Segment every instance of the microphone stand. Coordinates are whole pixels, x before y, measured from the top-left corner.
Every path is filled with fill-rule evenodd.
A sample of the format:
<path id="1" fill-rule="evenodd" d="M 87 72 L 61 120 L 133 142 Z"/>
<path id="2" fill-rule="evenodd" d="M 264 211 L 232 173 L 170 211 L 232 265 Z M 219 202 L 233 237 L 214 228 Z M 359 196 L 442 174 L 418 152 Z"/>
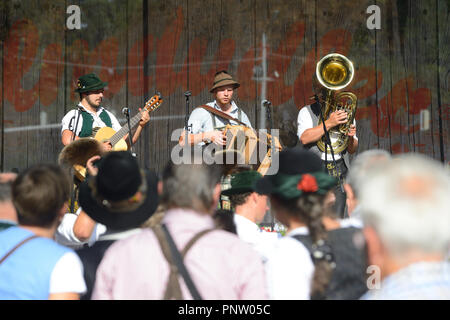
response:
<path id="1" fill-rule="evenodd" d="M 73 131 L 72 132 L 72 136 L 71 141 L 74 141 L 76 136 L 76 132 L 78 127 L 79 121 L 81 115 L 82 109 L 82 107 L 78 106 L 77 111 L 78 111 L 77 118 L 75 123 L 75 127 Z M 76 117 L 72 118 L 75 119 L 75 118 Z"/>
<path id="2" fill-rule="evenodd" d="M 190 91 L 186 91 L 184 94 L 184 95 L 186 99 L 186 103 L 185 120 L 185 146 L 187 149 L 187 145 L 189 144 L 188 138 L 189 132 L 189 127 L 188 123 L 189 119 L 189 108 L 191 92 Z"/>
<path id="3" fill-rule="evenodd" d="M 75 141 L 76 133 L 78 128 L 80 116 L 81 116 L 82 108 L 83 107 L 78 106 L 77 109 L 77 118 L 76 118 L 74 130 L 72 132 L 71 142 Z M 71 199 L 70 208 L 69 207 L 70 212 L 74 213 L 75 203 L 77 197 L 76 197 L 78 189 L 78 185 L 76 183 L 75 186 L 73 190 L 72 191 Z M 73 120 L 75 120 L 75 116 L 74 115 Z"/>
<path id="4" fill-rule="evenodd" d="M 268 111 L 267 114 L 269 127 L 271 138 L 271 157 L 273 160 L 273 154 L 278 151 L 277 150 L 275 143 L 274 137 L 272 134 L 273 124 L 272 115 L 271 102 L 267 100 L 263 100 L 263 105 L 267 107 Z M 271 230 L 273 233 L 274 229 L 274 225 L 275 223 L 273 214 L 271 214 Z"/>
<path id="5" fill-rule="evenodd" d="M 269 127 L 271 138 L 271 151 L 274 151 L 274 147 L 276 151 L 274 138 L 272 134 L 273 124 L 272 115 L 271 102 L 267 100 L 264 100 L 263 103 L 267 108 L 268 110 L 268 114 L 267 112 L 268 118 Z"/>
<path id="6" fill-rule="evenodd" d="M 137 156 L 136 155 L 133 151 L 132 136 L 132 131 L 130 121 L 129 109 L 130 108 L 126 107 L 122 109 L 122 111 L 126 118 L 128 127 L 128 131 L 129 131 L 128 135 L 128 139 L 130 147 L 130 152 L 133 156 Z"/>

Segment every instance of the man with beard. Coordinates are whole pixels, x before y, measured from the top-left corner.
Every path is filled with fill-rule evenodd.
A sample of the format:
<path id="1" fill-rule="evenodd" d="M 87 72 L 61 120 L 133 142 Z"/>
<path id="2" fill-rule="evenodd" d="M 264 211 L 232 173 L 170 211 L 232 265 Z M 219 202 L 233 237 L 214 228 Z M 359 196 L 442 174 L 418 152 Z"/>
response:
<path id="1" fill-rule="evenodd" d="M 67 145 L 73 141 L 80 138 L 93 136 L 93 129 L 105 127 L 110 127 L 117 132 L 121 127 L 120 123 L 114 115 L 103 107 L 101 105 L 103 98 L 104 89 L 107 83 L 100 80 L 94 73 L 81 76 L 78 80 L 76 92 L 80 93 L 80 101 L 76 109 L 69 111 L 62 120 L 62 141 L 63 145 Z M 148 111 L 144 111 L 138 126 L 133 135 L 132 140 L 133 145 L 138 140 L 143 128 L 148 122 L 150 118 Z M 105 146 L 108 149 L 112 148 L 108 142 L 109 146 Z M 127 135 L 123 138 L 127 141 Z"/>

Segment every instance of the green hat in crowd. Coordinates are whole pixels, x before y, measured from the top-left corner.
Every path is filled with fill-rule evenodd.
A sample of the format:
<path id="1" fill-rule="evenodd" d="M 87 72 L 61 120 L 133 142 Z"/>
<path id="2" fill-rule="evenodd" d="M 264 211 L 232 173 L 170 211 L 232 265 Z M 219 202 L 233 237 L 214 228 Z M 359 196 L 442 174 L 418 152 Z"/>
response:
<path id="1" fill-rule="evenodd" d="M 74 91 L 80 93 L 87 92 L 102 89 L 106 86 L 107 86 L 107 82 L 104 82 L 99 79 L 98 76 L 93 73 L 92 73 L 81 76 L 78 80 L 77 83 L 77 89 Z"/>
<path id="2" fill-rule="evenodd" d="M 263 177 L 259 172 L 251 170 L 252 171 L 245 171 L 233 174 L 232 174 L 230 178 L 231 188 L 227 189 L 222 192 L 223 195 L 228 196 L 236 194 L 240 194 L 248 192 L 255 192 L 255 186 L 257 181 Z"/>

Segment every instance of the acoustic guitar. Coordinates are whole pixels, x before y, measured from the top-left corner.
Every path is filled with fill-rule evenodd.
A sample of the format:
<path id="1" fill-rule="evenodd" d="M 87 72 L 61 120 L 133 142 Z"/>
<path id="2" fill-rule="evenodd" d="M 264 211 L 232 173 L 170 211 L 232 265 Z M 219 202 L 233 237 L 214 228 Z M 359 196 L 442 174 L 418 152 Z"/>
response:
<path id="1" fill-rule="evenodd" d="M 123 126 L 117 132 L 113 129 L 109 127 L 105 127 L 98 129 L 93 138 L 98 141 L 101 142 L 109 141 L 112 146 L 112 151 L 124 151 L 128 149 L 128 145 L 124 139 L 124 136 L 129 133 L 128 125 L 127 124 Z M 130 119 L 130 125 L 133 129 L 139 122 L 142 117 L 142 113 L 146 111 L 151 112 L 155 110 L 160 106 L 163 101 L 159 93 L 151 97 L 146 103 L 142 110 Z M 86 167 L 78 164 L 73 165 L 75 175 L 78 180 L 83 181 L 86 175 Z"/>
<path id="2" fill-rule="evenodd" d="M 128 149 L 128 146 L 125 140 L 123 139 L 126 134 L 129 133 L 128 125 L 124 125 L 123 127 L 116 132 L 115 130 L 109 127 L 104 127 L 99 129 L 96 133 L 94 137 L 99 142 L 109 141 L 112 146 L 112 151 L 123 151 Z M 146 111 L 151 112 L 157 109 L 161 104 L 162 100 L 159 94 L 157 94 L 150 98 L 146 103 L 142 110 L 136 114 L 133 118 L 130 119 L 130 125 L 133 129 L 139 122 L 142 116 L 142 113 Z"/>

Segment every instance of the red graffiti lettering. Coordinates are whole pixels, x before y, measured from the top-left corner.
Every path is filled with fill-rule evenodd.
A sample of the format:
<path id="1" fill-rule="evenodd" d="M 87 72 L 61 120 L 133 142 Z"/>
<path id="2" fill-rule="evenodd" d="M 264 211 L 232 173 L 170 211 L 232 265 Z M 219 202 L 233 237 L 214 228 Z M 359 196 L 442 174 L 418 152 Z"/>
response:
<path id="1" fill-rule="evenodd" d="M 64 68 L 71 68 L 70 86 L 75 89 L 76 80 L 83 74 L 95 71 L 103 81 L 108 82 L 106 94 L 110 97 L 116 94 L 126 85 L 129 93 L 134 96 L 142 96 L 152 87 L 167 97 L 179 90 L 190 90 L 194 96 L 210 86 L 215 72 L 222 69 L 228 69 L 236 50 L 235 40 L 228 38 L 222 40 L 211 55 L 211 45 L 205 37 L 190 38 L 187 49 L 181 41 L 185 24 L 185 18 L 181 7 L 176 10 L 172 20 L 160 36 L 150 34 L 130 45 L 127 62 L 123 64 L 119 40 L 115 37 L 106 38 L 92 49 L 85 40 L 75 40 L 66 47 L 67 55 L 63 55 L 61 44 L 52 43 L 43 48 L 39 46 L 39 31 L 30 20 L 19 20 L 12 25 L 4 44 L 4 88 L 3 97 L 13 105 L 17 112 L 28 111 L 39 100 L 42 105 L 49 106 L 55 102 L 62 83 Z M 268 80 L 266 95 L 275 106 L 287 103 L 293 98 L 293 103 L 299 108 L 310 103 L 309 97 L 313 94 L 311 81 L 318 59 L 331 52 L 338 52 L 347 55 L 352 43 L 352 36 L 348 31 L 341 29 L 330 30 L 318 41 L 317 48 L 313 48 L 303 57 L 294 56 L 304 38 L 305 26 L 304 22 L 296 22 L 290 28 L 274 50 L 267 46 Z M 376 90 L 382 87 L 383 75 L 373 67 L 357 65 L 354 81 L 347 90 L 354 92 L 360 101 L 366 99 L 372 105 L 358 107 L 357 120 L 369 119 L 372 132 L 380 137 L 416 131 L 418 127 L 417 121 L 407 121 L 410 115 L 416 115 L 431 104 L 431 91 L 427 88 L 415 88 L 413 79 L 409 78 L 399 80 L 387 94 L 375 101 Z M 260 79 L 255 79 L 255 67 L 261 64 L 261 43 L 250 47 L 240 56 L 236 75 L 241 85 L 238 94 L 241 101 L 253 101 L 260 96 Z M 287 73 L 294 59 L 302 59 L 303 63 L 292 84 L 287 83 Z M 444 120 L 449 118 L 448 104 L 442 110 Z M 77 100 L 76 93 L 71 89 L 71 100 Z M 40 75 L 36 78 L 30 77 L 31 72 L 35 74 L 37 69 Z M 148 74 L 144 74 L 144 66 L 148 63 Z M 184 48 L 185 54 L 180 55 L 179 49 Z"/>

